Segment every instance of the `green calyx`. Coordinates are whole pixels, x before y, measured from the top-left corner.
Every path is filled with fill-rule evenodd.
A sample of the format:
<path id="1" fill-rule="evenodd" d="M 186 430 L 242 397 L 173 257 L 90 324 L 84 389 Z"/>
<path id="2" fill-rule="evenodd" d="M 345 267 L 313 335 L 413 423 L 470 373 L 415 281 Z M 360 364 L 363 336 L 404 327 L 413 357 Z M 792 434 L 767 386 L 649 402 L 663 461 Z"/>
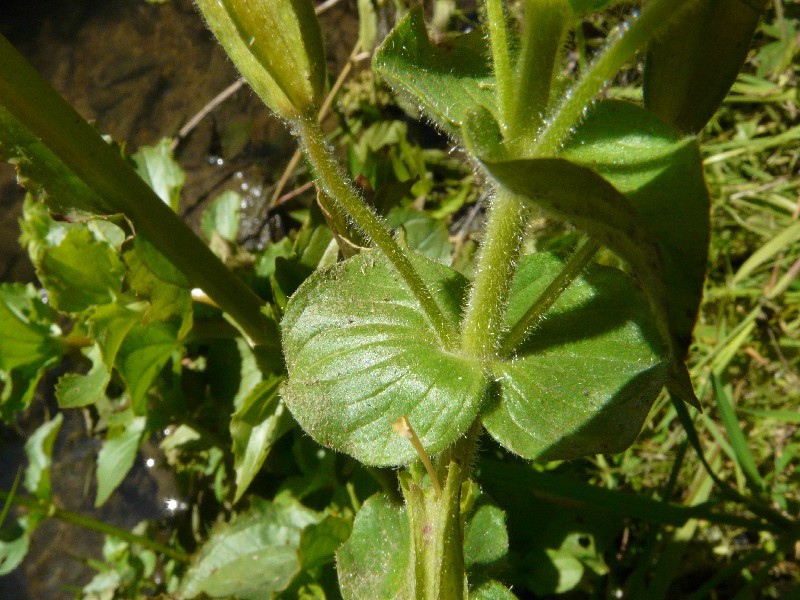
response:
<path id="1" fill-rule="evenodd" d="M 325 57 L 320 27 L 311 0 L 198 0 L 197 4 L 212 31 L 247 81 L 266 104 L 280 117 L 291 120 L 316 113 L 323 99 L 325 86 Z"/>

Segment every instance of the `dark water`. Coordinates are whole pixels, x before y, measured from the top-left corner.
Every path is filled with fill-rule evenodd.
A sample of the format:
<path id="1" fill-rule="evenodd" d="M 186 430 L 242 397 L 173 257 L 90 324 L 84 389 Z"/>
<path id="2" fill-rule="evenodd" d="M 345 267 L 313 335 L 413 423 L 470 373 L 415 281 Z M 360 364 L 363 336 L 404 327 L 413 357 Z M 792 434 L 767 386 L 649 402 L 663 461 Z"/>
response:
<path id="1" fill-rule="evenodd" d="M 3 7 L 0 30 L 83 116 L 131 149 L 174 135 L 187 120 L 236 79 L 236 73 L 225 55 L 211 38 L 189 0 L 174 0 L 158 5 L 139 0 L 42 0 L 10 3 Z M 227 188 L 242 192 L 254 220 L 294 148 L 291 136 L 248 89 L 244 87 L 197 126 L 178 148 L 176 156 L 187 175 L 181 212 L 195 228 L 203 205 Z M 166 501 L 180 496 L 154 442 L 146 444 L 130 476 L 100 511 L 94 509 L 93 467 L 101 443 L 87 435 L 87 413 L 68 411 L 56 445 L 52 476 L 55 501 L 62 506 L 129 529 L 142 519 L 166 518 Z M 50 520 L 36 531 L 30 552 L 20 570 L 0 579 L 0 599 L 8 600 L 73 598 L 74 590 L 86 584 L 94 574 L 84 560 L 101 556 L 102 536 Z M 33 269 L 17 243 L 22 190 L 15 186 L 12 169 L 0 164 L 0 281 L 35 281 Z M 35 429 L 55 407 L 49 391 L 55 381 L 55 374 L 43 383 L 38 399 L 14 428 L 0 425 L 0 488 L 8 490 L 18 469 L 24 466 L 24 436 Z M 352 8 L 345 1 L 324 16 L 323 25 L 333 39 L 330 68 L 343 64 L 349 50 L 338 43 L 351 44 L 357 34 Z"/>

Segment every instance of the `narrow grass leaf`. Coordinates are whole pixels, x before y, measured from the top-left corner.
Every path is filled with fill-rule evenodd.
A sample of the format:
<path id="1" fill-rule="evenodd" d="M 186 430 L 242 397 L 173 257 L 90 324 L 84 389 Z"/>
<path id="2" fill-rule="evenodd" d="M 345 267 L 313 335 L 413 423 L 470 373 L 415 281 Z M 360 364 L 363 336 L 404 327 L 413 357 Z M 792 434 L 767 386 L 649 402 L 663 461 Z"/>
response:
<path id="1" fill-rule="evenodd" d="M 748 445 L 746 437 L 739 424 L 737 416 L 729 397 L 719 378 L 712 373 L 711 376 L 718 409 L 736 458 L 737 464 L 742 470 L 753 492 L 762 492 L 765 488 L 765 483 L 760 474 L 757 465 Z"/>

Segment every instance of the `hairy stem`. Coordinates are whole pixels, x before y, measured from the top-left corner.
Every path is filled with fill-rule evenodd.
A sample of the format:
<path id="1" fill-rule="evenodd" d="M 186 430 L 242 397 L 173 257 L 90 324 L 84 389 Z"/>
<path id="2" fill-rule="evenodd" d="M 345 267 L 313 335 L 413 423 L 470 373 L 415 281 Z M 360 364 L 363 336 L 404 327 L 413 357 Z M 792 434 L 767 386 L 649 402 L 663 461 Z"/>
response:
<path id="1" fill-rule="evenodd" d="M 526 210 L 521 198 L 499 187 L 491 205 L 485 232 L 485 238 L 476 267 L 476 275 L 471 289 L 462 327 L 462 349 L 469 355 L 485 359 L 495 356 L 499 348 L 500 340 L 510 288 L 520 250 L 525 224 Z"/>
<path id="2" fill-rule="evenodd" d="M 309 117 L 296 122 L 296 128 L 303 148 L 309 161 L 314 169 L 317 180 L 323 191 L 334 204 L 333 208 L 341 214 L 349 216 L 368 238 L 383 252 L 400 274 L 419 303 L 441 340 L 447 345 L 451 344 L 455 335 L 430 291 L 410 261 L 406 251 L 398 245 L 380 218 L 364 201 L 357 192 L 348 182 L 338 163 L 334 159 L 326 142 L 322 131 L 315 117 Z"/>
<path id="3" fill-rule="evenodd" d="M 509 117 L 509 125 L 508 137 L 513 146 L 518 140 L 525 142 L 535 139 L 536 134 L 544 123 L 549 102 L 553 77 L 561 52 L 563 41 L 569 26 L 575 18 L 568 0 L 526 0 L 524 22 L 521 35 L 522 49 L 516 65 L 515 82 L 515 93 L 511 101 L 512 111 Z"/>
<path id="4" fill-rule="evenodd" d="M 570 259 L 558 275 L 549 285 L 523 316 L 512 328 L 502 342 L 500 350 L 501 355 L 509 355 L 523 342 L 530 331 L 547 311 L 583 270 L 601 246 L 597 242 L 590 240 L 585 243 Z"/>
<path id="5" fill-rule="evenodd" d="M 147 185 L 133 170 L 122 156 L 47 83 L 4 37 L 0 35 L 0 104 L 46 146 L 68 168 L 107 203 L 113 212 L 125 214 L 137 232 L 144 237 L 186 275 L 193 286 L 201 288 L 238 324 L 254 345 L 272 346 L 278 351 L 280 343 L 276 325 L 261 312 L 263 302 L 249 287 L 225 266 L 216 256 Z"/>
<path id="6" fill-rule="evenodd" d="M 120 539 L 131 544 L 136 544 L 187 564 L 191 559 L 190 555 L 142 536 L 93 518 L 58 507 L 53 503 L 34 498 L 12 495 L 7 492 L 0 490 L 0 500 L 7 501 L 30 510 L 39 512 L 48 517 L 53 518 Z"/>
<path id="7" fill-rule="evenodd" d="M 498 102 L 501 116 L 501 125 L 506 128 L 512 115 L 512 106 L 514 91 L 514 85 L 511 62 L 511 55 L 508 40 L 508 31 L 507 22 L 502 0 L 486 0 L 486 7 L 490 38 L 493 64 Z"/>
<path id="8" fill-rule="evenodd" d="M 539 137 L 533 149 L 535 156 L 552 156 L 557 154 L 598 94 L 627 62 L 655 36 L 663 27 L 667 26 L 678 15 L 699 0 L 653 0 L 644 7 L 641 16 L 620 28 L 620 33 L 616 38 L 580 78 L 550 119 L 550 123 Z"/>

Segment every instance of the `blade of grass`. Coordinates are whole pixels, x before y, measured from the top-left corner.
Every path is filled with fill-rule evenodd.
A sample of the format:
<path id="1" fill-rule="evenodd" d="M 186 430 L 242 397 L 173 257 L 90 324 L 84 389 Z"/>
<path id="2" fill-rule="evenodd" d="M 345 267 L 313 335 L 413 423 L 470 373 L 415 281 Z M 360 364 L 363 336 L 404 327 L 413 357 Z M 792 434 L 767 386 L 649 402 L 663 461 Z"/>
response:
<path id="1" fill-rule="evenodd" d="M 745 435 L 740 426 L 734 409 L 726 390 L 717 376 L 712 373 L 711 378 L 719 412 L 735 455 L 737 464 L 741 469 L 751 489 L 755 493 L 763 492 L 765 488 L 765 483 L 760 474 L 755 460 L 748 446 Z"/>

